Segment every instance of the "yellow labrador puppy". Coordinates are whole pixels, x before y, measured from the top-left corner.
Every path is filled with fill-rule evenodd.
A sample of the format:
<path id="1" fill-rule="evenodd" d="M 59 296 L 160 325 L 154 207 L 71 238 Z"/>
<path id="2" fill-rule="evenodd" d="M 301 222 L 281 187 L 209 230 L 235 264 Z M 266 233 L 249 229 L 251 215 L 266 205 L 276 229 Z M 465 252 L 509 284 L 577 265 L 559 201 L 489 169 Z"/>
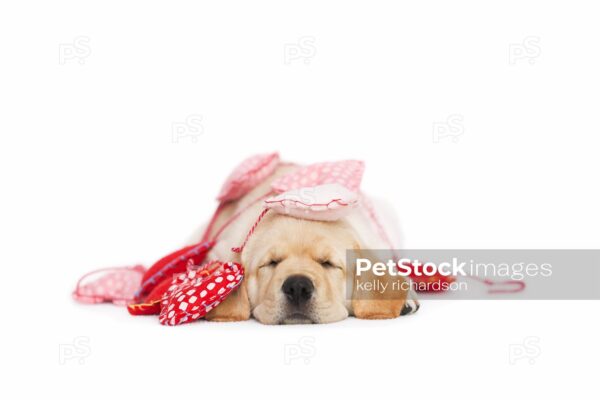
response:
<path id="1" fill-rule="evenodd" d="M 256 228 L 240 254 L 231 252 L 231 248 L 241 245 L 262 209 L 262 202 L 257 202 L 248 208 L 251 203 L 269 191 L 269 185 L 274 178 L 290 172 L 296 167 L 282 164 L 271 177 L 240 199 L 227 205 L 211 229 L 214 233 L 233 215 L 240 213 L 222 233 L 218 242 L 207 258 L 240 262 L 245 268 L 245 278 L 241 286 L 220 305 L 206 315 L 206 319 L 214 321 L 241 321 L 253 317 L 265 324 L 322 323 L 339 321 L 352 315 L 358 318 L 371 319 L 393 318 L 416 311 L 418 304 L 410 298 L 407 291 L 394 294 L 391 298 L 374 291 L 366 295 L 356 296 L 352 288 L 356 283 L 352 265 L 347 265 L 346 250 L 353 250 L 356 256 L 369 257 L 364 248 L 382 248 L 367 222 L 357 213 L 335 222 L 324 222 L 299 219 L 269 211 Z M 372 279 L 370 275 L 363 275 L 360 279 Z"/>

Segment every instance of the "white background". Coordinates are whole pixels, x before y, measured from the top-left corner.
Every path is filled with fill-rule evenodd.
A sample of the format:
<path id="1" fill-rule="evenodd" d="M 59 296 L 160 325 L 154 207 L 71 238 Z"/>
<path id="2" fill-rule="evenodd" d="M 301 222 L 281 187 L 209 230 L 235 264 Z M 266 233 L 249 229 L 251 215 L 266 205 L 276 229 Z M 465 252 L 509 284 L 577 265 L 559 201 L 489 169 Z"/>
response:
<path id="1" fill-rule="evenodd" d="M 112 305 L 82 306 L 69 298 L 76 279 L 90 269 L 141 262 L 148 264 L 183 244 L 191 232 L 212 213 L 220 184 L 235 164 L 253 153 L 279 150 L 284 159 L 303 163 L 351 158 L 367 161 L 363 189 L 392 202 L 398 214 L 406 248 L 599 248 L 598 137 L 600 73 L 598 8 L 596 2 L 505 1 L 486 4 L 480 1 L 310 1 L 294 2 L 272 1 L 116 1 L 4 1 L 0 7 L 0 89 L 1 237 L 4 309 L 0 359 L 3 367 L 2 398 L 54 397 L 67 399 L 146 398 L 230 398 L 234 396 L 306 399 L 328 396 L 361 398 L 458 397 L 465 399 L 543 397 L 593 398 L 597 396 L 598 302 L 427 302 L 417 315 L 390 321 L 349 321 L 323 326 L 263 326 L 254 321 L 226 324 L 201 322 L 174 328 L 161 327 L 155 317 L 134 318 Z M 540 341 L 534 357 L 510 363 L 509 345 L 522 343 L 528 336 Z M 58 345 L 88 340 L 84 358 L 61 359 Z M 201 125 L 189 125 L 188 137 L 173 136 L 189 116 L 201 116 Z M 448 118 L 457 118 L 451 136 L 439 137 Z M 304 358 L 284 358 L 305 339 Z M 308 58 L 284 58 L 297 49 Z M 306 38 L 314 47 L 297 47 Z"/>

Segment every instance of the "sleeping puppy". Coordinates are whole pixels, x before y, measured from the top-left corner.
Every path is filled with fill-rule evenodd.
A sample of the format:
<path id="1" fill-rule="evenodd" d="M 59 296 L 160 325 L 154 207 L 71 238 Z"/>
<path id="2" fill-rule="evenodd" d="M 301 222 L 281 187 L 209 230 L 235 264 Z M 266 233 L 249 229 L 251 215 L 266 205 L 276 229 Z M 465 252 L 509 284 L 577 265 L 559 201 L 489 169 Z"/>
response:
<path id="1" fill-rule="evenodd" d="M 258 202 L 246 209 L 254 201 L 269 191 L 271 181 L 277 177 L 290 172 L 296 167 L 282 164 L 271 177 L 240 199 L 227 205 L 213 226 L 211 234 L 215 232 L 233 215 L 240 213 L 224 230 L 217 244 L 208 255 L 208 259 L 224 259 L 242 263 L 245 269 L 245 278 L 241 286 L 220 305 L 207 314 L 206 319 L 214 321 L 242 321 L 252 317 L 265 324 L 326 323 L 338 321 L 352 315 L 358 318 L 371 319 L 393 318 L 416 311 L 418 304 L 409 297 L 409 292 L 397 292 L 391 297 L 374 292 L 367 295 L 356 296 L 352 286 L 356 284 L 352 265 L 347 265 L 346 251 L 351 250 L 355 256 L 371 258 L 364 248 L 384 248 L 377 241 L 375 234 L 359 212 L 335 222 L 303 220 L 269 211 L 258 225 L 240 254 L 231 252 L 231 248 L 241 245 L 262 209 L 262 202 Z M 364 275 L 360 279 L 370 280 L 374 276 Z"/>

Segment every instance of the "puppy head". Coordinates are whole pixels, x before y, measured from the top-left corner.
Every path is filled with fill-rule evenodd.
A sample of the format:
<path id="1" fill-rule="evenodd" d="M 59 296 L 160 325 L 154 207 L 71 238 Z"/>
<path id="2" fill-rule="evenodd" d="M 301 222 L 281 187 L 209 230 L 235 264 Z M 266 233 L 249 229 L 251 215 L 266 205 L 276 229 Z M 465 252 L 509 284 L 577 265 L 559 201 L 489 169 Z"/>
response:
<path id="1" fill-rule="evenodd" d="M 249 298 L 255 319 L 267 324 L 322 323 L 338 321 L 348 317 L 346 294 L 346 249 L 356 248 L 356 242 L 350 228 L 343 222 L 322 222 L 298 219 L 271 213 L 259 225 L 242 252 L 242 262 L 245 267 Z"/>

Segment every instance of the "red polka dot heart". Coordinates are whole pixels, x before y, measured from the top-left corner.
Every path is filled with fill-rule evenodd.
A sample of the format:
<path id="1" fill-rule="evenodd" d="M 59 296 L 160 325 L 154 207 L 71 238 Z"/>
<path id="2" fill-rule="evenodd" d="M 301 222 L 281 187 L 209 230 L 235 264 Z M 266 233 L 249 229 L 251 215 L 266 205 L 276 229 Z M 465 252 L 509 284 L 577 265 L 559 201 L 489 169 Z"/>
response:
<path id="1" fill-rule="evenodd" d="M 244 270 L 240 264 L 232 262 L 211 261 L 196 269 L 174 276 L 172 284 L 162 297 L 159 319 L 161 324 L 173 326 L 191 322 L 203 317 L 211 310 L 221 303 L 243 280 Z"/>

